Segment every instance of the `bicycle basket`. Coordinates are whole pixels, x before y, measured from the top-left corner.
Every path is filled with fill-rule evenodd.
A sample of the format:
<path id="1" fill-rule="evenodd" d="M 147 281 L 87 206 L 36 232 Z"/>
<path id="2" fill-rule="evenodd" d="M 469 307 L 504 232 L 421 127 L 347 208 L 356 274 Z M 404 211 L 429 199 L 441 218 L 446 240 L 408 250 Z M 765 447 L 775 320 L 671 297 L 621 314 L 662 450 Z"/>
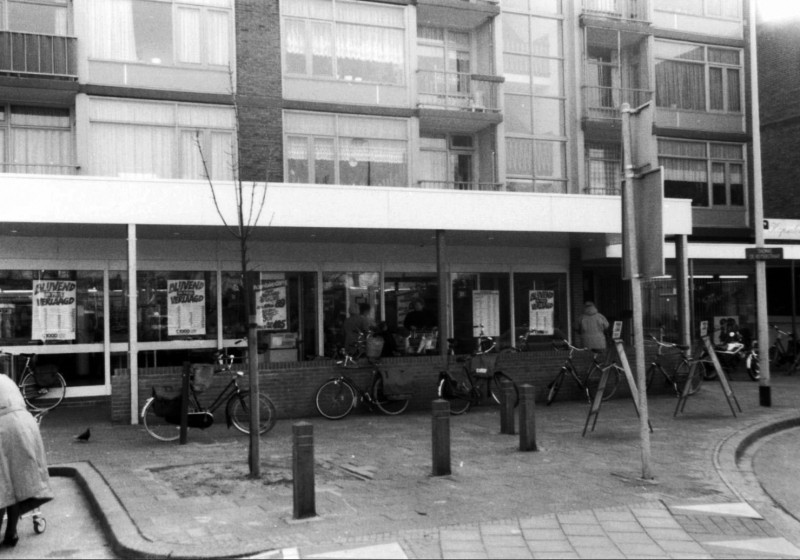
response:
<path id="1" fill-rule="evenodd" d="M 215 367 L 213 364 L 192 364 L 191 369 L 191 374 L 190 381 L 191 379 L 193 389 L 197 392 L 202 392 L 208 389 L 212 383 Z"/>
<path id="2" fill-rule="evenodd" d="M 384 339 L 379 336 L 371 336 L 367 338 L 366 345 L 366 355 L 368 359 L 376 359 L 381 357 L 384 344 Z"/>
<path id="3" fill-rule="evenodd" d="M 480 378 L 489 378 L 493 377 L 495 371 L 497 358 L 498 354 L 492 353 L 487 354 L 481 354 L 471 357 L 469 361 L 469 369 L 473 376 Z"/>
<path id="4" fill-rule="evenodd" d="M 34 378 L 38 386 L 43 387 L 51 387 L 58 386 L 60 383 L 58 379 L 58 368 L 54 365 L 49 364 L 38 366 L 34 371 Z"/>

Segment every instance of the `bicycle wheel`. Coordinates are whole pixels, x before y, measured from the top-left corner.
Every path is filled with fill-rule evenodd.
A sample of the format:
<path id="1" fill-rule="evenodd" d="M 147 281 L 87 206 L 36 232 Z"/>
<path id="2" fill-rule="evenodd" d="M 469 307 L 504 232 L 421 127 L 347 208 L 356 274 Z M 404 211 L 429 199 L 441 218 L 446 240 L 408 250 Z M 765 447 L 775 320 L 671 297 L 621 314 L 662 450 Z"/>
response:
<path id="1" fill-rule="evenodd" d="M 693 374 L 691 385 L 687 395 L 695 395 L 699 390 L 705 377 L 705 370 L 702 362 L 696 362 L 691 365 L 686 361 L 681 361 L 676 367 L 673 374 L 677 392 L 676 396 L 680 397 L 683 393 L 685 387 L 685 383 L 689 380 L 689 375 Z"/>
<path id="2" fill-rule="evenodd" d="M 554 400 L 559 391 L 564 379 L 566 375 L 566 369 L 562 367 L 555 379 L 548 385 L 548 391 L 546 401 L 546 405 L 549 406 Z"/>
<path id="3" fill-rule="evenodd" d="M 493 377 L 489 385 L 489 391 L 493 400 L 497 404 L 501 404 L 502 390 L 501 382 L 504 380 L 511 382 L 514 390 L 513 405 L 515 409 L 519 403 L 519 390 L 517 384 L 507 375 L 501 372 L 496 372 Z"/>
<path id="4" fill-rule="evenodd" d="M 617 367 L 613 365 L 607 368 L 608 374 L 606 384 L 603 393 L 602 400 L 606 401 L 613 397 L 619 383 L 619 371 Z M 597 367 L 593 367 L 585 379 L 584 384 L 589 394 L 591 401 L 593 401 L 597 391 L 603 370 Z"/>
<path id="5" fill-rule="evenodd" d="M 174 441 L 178 439 L 180 435 L 180 426 L 166 421 L 164 417 L 157 416 L 154 411 L 154 405 L 155 399 L 151 397 L 147 401 L 142 410 L 141 417 L 144 427 L 148 434 L 154 438 L 161 441 Z"/>
<path id="6" fill-rule="evenodd" d="M 439 398 L 445 399 L 449 402 L 451 415 L 460 415 L 466 413 L 471 407 L 472 401 L 463 394 L 461 389 L 453 386 L 453 383 L 446 377 L 442 377 L 439 382 L 438 393 Z"/>
<path id="7" fill-rule="evenodd" d="M 250 391 L 243 391 L 238 393 L 234 393 L 228 400 L 226 409 L 232 421 L 233 426 L 242 433 L 249 434 L 251 424 L 250 411 Z M 259 434 L 263 434 L 269 431 L 275 425 L 277 412 L 275 407 L 271 400 L 263 393 L 259 392 L 258 397 L 259 406 L 258 410 L 259 416 Z"/>
<path id="8" fill-rule="evenodd" d="M 54 382 L 48 386 L 39 385 L 36 381 L 35 375 L 32 371 L 28 371 L 23 377 L 19 384 L 19 388 L 28 407 L 35 410 L 43 411 L 53 409 L 61 403 L 65 395 L 66 389 L 66 383 L 63 377 L 60 373 L 56 372 L 52 378 Z"/>
<path id="9" fill-rule="evenodd" d="M 349 414 L 355 406 L 356 400 L 356 393 L 350 385 L 338 378 L 334 378 L 327 381 L 320 386 L 316 393 L 315 400 L 317 410 L 322 416 L 329 419 L 336 420 L 343 418 Z"/>
<path id="10" fill-rule="evenodd" d="M 386 397 L 383 391 L 383 379 L 379 376 L 377 376 L 372 387 L 372 394 L 373 400 L 376 405 L 384 414 L 391 415 L 396 415 L 400 414 L 406 410 L 409 404 L 409 399 L 391 399 Z"/>

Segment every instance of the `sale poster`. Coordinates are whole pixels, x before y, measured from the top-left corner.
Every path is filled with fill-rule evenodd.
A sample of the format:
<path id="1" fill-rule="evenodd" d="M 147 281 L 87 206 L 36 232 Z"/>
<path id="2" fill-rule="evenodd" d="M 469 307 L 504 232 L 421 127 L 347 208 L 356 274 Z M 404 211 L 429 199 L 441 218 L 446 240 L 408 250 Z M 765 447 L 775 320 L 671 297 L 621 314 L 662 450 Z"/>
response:
<path id="1" fill-rule="evenodd" d="M 75 282 L 66 280 L 33 280 L 32 294 L 32 340 L 75 340 L 76 334 L 76 322 L 77 310 L 76 301 L 77 291 Z"/>
<path id="2" fill-rule="evenodd" d="M 189 336 L 206 334 L 205 315 L 205 280 L 167 280 L 168 322 L 168 336 Z"/>
<path id="3" fill-rule="evenodd" d="M 255 290 L 256 310 L 256 322 L 259 329 L 279 331 L 287 329 L 287 282 L 285 276 L 281 274 L 262 274 Z"/>
<path id="4" fill-rule="evenodd" d="M 480 326 L 483 326 L 483 334 L 489 336 L 499 336 L 500 332 L 500 321 L 499 302 L 500 298 L 498 290 L 475 290 L 472 292 L 473 320 L 473 336 L 478 337 L 481 331 Z"/>
<path id="5" fill-rule="evenodd" d="M 554 333 L 554 290 L 529 290 L 529 330 L 535 334 L 550 335 Z"/>

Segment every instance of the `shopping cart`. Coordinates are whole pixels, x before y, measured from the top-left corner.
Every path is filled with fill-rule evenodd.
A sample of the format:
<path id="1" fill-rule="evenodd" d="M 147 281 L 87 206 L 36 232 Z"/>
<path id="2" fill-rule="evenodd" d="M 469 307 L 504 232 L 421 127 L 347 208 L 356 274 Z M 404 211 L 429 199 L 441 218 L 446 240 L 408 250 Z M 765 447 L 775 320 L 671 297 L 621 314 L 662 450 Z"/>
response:
<path id="1" fill-rule="evenodd" d="M 32 518 L 34 532 L 37 534 L 43 533 L 46 529 L 47 523 L 39 508 L 37 508 L 21 516 L 21 518 L 30 517 Z M 30 411 L 37 423 L 40 427 L 43 418 L 47 414 L 48 410 L 32 410 Z"/>

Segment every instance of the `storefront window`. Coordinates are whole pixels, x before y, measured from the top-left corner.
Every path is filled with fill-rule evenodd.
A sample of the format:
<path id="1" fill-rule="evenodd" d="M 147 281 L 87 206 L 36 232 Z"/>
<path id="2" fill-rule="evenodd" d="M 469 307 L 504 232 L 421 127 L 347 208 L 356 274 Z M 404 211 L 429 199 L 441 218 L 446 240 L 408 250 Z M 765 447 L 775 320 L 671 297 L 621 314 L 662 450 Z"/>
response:
<path id="1" fill-rule="evenodd" d="M 456 351 L 460 353 L 470 352 L 474 347 L 476 338 L 482 329 L 484 334 L 495 338 L 499 347 L 510 346 L 510 311 L 510 290 L 508 273 L 457 273 L 452 276 L 453 302 L 453 336 L 456 340 Z M 507 339 L 500 339 L 503 334 Z"/>
<path id="2" fill-rule="evenodd" d="M 138 271 L 137 276 L 138 296 L 137 300 L 138 340 L 144 342 L 189 339 L 215 339 L 217 331 L 217 323 L 216 272 L 168 271 Z"/>
<path id="3" fill-rule="evenodd" d="M 368 302 L 372 307 L 370 317 L 373 323 L 377 322 L 381 316 L 379 295 L 380 283 L 378 272 L 324 272 L 323 277 L 323 303 L 324 351 L 326 356 L 333 356 L 336 352 L 337 346 L 344 343 L 344 334 L 342 330 L 342 325 L 350 313 L 358 313 L 359 304 Z"/>
<path id="4" fill-rule="evenodd" d="M 384 297 L 386 309 L 385 317 L 386 327 L 384 331 L 384 355 L 389 356 L 407 353 L 418 354 L 422 343 L 423 353 L 435 352 L 438 339 L 431 337 L 430 341 L 423 341 L 422 337 L 427 336 L 433 328 L 439 325 L 438 310 L 438 283 L 435 273 L 386 273 L 384 280 Z M 412 327 L 420 332 L 410 339 Z M 414 315 L 408 315 L 418 307 L 417 302 L 422 306 Z"/>
<path id="5" fill-rule="evenodd" d="M 559 335 L 569 339 L 566 274 L 548 273 L 515 273 L 514 278 L 514 310 L 516 346 L 523 350 L 534 350 L 539 348 L 550 349 L 553 335 Z M 511 343 L 511 337 L 505 334 L 502 338 L 503 345 Z"/>

